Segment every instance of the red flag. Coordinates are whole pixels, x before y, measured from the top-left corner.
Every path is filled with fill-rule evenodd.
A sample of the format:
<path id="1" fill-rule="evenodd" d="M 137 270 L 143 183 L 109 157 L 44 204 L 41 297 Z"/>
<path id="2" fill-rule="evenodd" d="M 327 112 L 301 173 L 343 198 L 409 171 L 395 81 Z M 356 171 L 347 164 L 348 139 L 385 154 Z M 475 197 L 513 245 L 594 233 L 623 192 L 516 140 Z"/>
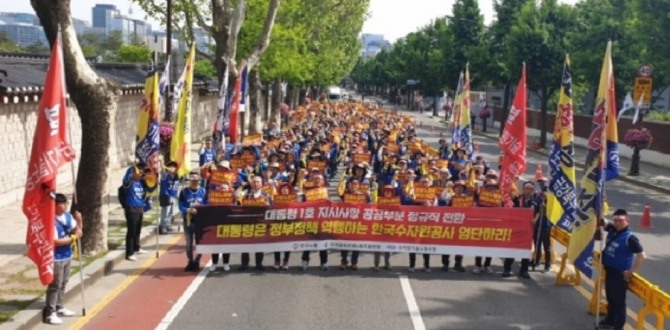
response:
<path id="1" fill-rule="evenodd" d="M 231 103 L 231 108 L 229 120 L 229 138 L 231 144 L 237 142 L 238 132 L 238 120 L 241 97 L 242 74 L 240 73 L 235 81 L 233 93 L 233 97 Z"/>
<path id="2" fill-rule="evenodd" d="M 505 124 L 503 133 L 499 141 L 500 147 L 503 153 L 503 158 L 500 175 L 500 185 L 502 192 L 504 205 L 508 207 L 512 207 L 512 202 L 510 192 L 513 182 L 526 171 L 526 149 L 527 145 L 526 124 L 526 71 L 524 62 L 521 76 L 513 103 Z"/>
<path id="3" fill-rule="evenodd" d="M 56 188 L 56 180 L 59 167 L 73 160 L 75 155 L 69 143 L 66 118 L 67 106 L 65 99 L 65 92 L 63 66 L 59 34 L 53 46 L 49 65 L 44 84 L 44 90 L 37 114 L 37 121 L 28 170 L 22 209 L 28 220 L 26 244 L 28 248 L 28 257 L 37 265 L 40 278 L 43 285 L 49 285 L 53 279 L 53 266 L 55 226 L 55 204 L 54 195 Z"/>

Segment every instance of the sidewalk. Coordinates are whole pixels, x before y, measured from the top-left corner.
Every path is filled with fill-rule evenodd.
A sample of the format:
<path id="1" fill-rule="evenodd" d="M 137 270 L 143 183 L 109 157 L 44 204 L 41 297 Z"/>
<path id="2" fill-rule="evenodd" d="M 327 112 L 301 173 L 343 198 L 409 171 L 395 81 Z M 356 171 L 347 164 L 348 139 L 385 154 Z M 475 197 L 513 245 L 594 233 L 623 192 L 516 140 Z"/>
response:
<path id="1" fill-rule="evenodd" d="M 0 253 L 0 328 L 8 328 L 31 327 L 30 321 L 13 314 L 24 309 L 30 310 L 32 315 L 41 313 L 30 309 L 41 309 L 46 288 L 40 283 L 36 267 L 25 255 L 26 250 L 25 243 L 26 221 L 21 209 L 20 203 L 0 207 L 0 220 L 4 225 L 4 229 L 0 234 Z M 125 258 L 125 235 L 126 231 L 124 214 L 117 201 L 116 190 L 126 170 L 125 168 L 113 171 L 110 175 L 109 193 L 103 199 L 108 209 L 108 243 L 109 251 L 105 254 L 84 258 L 84 280 L 86 286 L 90 285 L 93 281 L 113 269 L 115 264 Z M 151 224 L 158 218 L 158 207 L 154 207 L 145 217 L 141 238 L 146 250 L 151 250 L 146 245 L 154 245 L 150 238 L 155 237 L 155 226 Z M 80 274 L 73 274 L 70 280 L 68 293 L 77 292 L 80 278 Z M 59 190 L 67 195 L 73 195 L 73 186 L 64 186 Z M 79 267 L 78 261 L 72 260 L 72 273 L 78 271 Z"/>
<path id="2" fill-rule="evenodd" d="M 25 238 L 27 221 L 21 209 L 21 203 L 0 206 L 0 221 L 4 225 L 0 235 L 0 329 L 29 329 L 41 323 L 41 310 L 44 305 L 44 296 L 46 289 L 40 282 L 35 265 L 26 256 Z M 110 174 L 107 194 L 103 198 L 103 203 L 108 211 L 107 229 L 108 251 L 95 256 L 84 258 L 84 284 L 87 289 L 102 277 L 114 272 L 118 264 L 125 260 L 125 248 L 126 220 L 117 198 L 117 190 L 127 169 L 127 168 L 112 170 Z M 145 213 L 143 228 L 141 234 L 141 244 L 151 257 L 168 241 L 172 241 L 178 236 L 182 235 L 182 231 L 158 237 L 156 233 L 156 224 L 159 216 L 160 208 L 156 201 L 151 211 Z M 73 260 L 71 274 L 66 293 L 66 301 L 80 294 L 80 280 L 78 260 Z M 198 143 L 194 143 L 192 147 L 191 168 L 198 168 Z M 73 195 L 74 186 L 65 184 L 58 190 L 69 196 Z M 141 267 L 138 260 L 134 267 Z"/>
<path id="3" fill-rule="evenodd" d="M 627 182 L 635 184 L 639 186 L 659 191 L 670 194 L 670 155 L 648 150 L 641 151 L 640 172 L 640 176 L 628 176 L 633 150 L 620 141 L 619 145 L 620 167 L 621 176 L 617 179 Z M 443 117 L 433 117 L 431 111 L 425 111 L 421 113 L 417 111 L 410 111 L 404 106 L 400 106 L 396 109 L 401 113 L 413 116 L 425 124 L 438 125 L 442 127 L 447 127 L 447 124 Z M 531 149 L 533 142 L 540 137 L 541 133 L 538 129 L 527 128 L 528 140 L 528 151 L 543 154 L 548 156 L 553 138 L 552 132 L 547 132 L 547 144 L 545 149 L 537 150 Z M 473 134 L 492 139 L 498 141 L 500 123 L 496 122 L 492 124 L 488 122 L 487 132 L 481 132 L 482 124 L 481 119 L 477 119 Z M 586 146 L 588 141 L 583 138 L 575 137 L 574 144 L 576 165 L 582 169 L 586 154 Z M 394 110 L 394 105 L 383 102 L 387 109 Z M 365 100 L 377 100 L 379 99 L 369 97 Z"/>

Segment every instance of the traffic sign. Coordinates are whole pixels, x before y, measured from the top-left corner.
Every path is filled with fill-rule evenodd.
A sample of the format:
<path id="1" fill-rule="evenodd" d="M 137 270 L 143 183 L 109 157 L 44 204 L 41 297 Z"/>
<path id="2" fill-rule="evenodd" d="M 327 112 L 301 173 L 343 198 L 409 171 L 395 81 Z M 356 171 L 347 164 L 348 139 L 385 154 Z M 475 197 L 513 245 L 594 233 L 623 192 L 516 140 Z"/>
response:
<path id="1" fill-rule="evenodd" d="M 652 90 L 652 78 L 646 77 L 639 77 L 635 79 L 633 95 L 633 101 L 636 105 L 639 100 L 642 94 L 643 104 L 644 108 L 649 108 L 651 104 Z"/>
<path id="2" fill-rule="evenodd" d="M 642 64 L 638 69 L 638 77 L 652 77 L 653 73 L 653 69 L 651 65 L 649 64 Z"/>

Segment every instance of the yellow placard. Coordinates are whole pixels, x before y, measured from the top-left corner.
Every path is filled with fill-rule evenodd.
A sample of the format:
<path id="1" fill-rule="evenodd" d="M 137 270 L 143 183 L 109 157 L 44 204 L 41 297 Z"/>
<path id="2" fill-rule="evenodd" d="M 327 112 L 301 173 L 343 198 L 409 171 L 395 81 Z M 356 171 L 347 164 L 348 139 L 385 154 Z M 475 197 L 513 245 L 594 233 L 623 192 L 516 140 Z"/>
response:
<path id="1" fill-rule="evenodd" d="M 451 202 L 451 206 L 456 207 L 473 207 L 474 205 L 474 196 L 469 195 L 471 196 L 456 196 L 452 197 Z"/>
<path id="2" fill-rule="evenodd" d="M 441 191 L 440 192 L 441 187 L 416 187 L 416 185 L 414 189 L 415 201 L 419 201 L 421 202 L 426 201 L 433 202 L 438 195 L 439 195 Z"/>
<path id="3" fill-rule="evenodd" d="M 241 205 L 244 206 L 265 206 L 267 205 L 267 201 L 265 197 L 260 197 L 262 198 L 245 198 L 241 199 Z"/>
<path id="4" fill-rule="evenodd" d="M 250 134 L 246 136 L 245 136 L 242 143 L 244 147 L 245 146 L 250 146 L 261 143 L 263 139 L 261 134 Z"/>
<path id="5" fill-rule="evenodd" d="M 369 152 L 365 153 L 358 152 L 353 154 L 353 160 L 352 160 L 354 164 L 366 163 L 369 164 L 371 163 L 371 155 Z"/>
<path id="6" fill-rule="evenodd" d="M 282 205 L 292 203 L 297 201 L 297 195 L 294 193 L 289 193 L 291 194 L 281 195 L 279 194 L 274 197 L 274 204 L 277 205 Z"/>
<path id="7" fill-rule="evenodd" d="M 358 204 L 363 204 L 367 203 L 367 195 L 363 194 L 355 194 L 345 193 L 343 197 L 343 199 L 345 203 Z"/>
<path id="8" fill-rule="evenodd" d="M 399 154 L 400 150 L 400 146 L 398 144 L 394 143 L 388 143 L 384 149 L 384 152 L 388 154 Z"/>
<path id="9" fill-rule="evenodd" d="M 234 203 L 234 191 L 221 191 L 211 190 L 213 191 L 209 191 L 209 204 L 212 205 L 233 205 Z"/>
<path id="10" fill-rule="evenodd" d="M 400 198 L 399 196 L 391 197 L 386 197 L 380 196 L 379 198 L 378 196 L 377 203 L 379 205 L 400 205 Z"/>
<path id="11" fill-rule="evenodd" d="M 328 192 L 327 188 L 323 187 L 319 188 L 315 188 L 311 189 L 305 191 L 305 195 L 306 201 L 310 202 L 313 201 L 319 201 L 328 200 Z"/>
<path id="12" fill-rule="evenodd" d="M 480 206 L 499 207 L 502 205 L 502 193 L 497 191 L 483 190 L 482 190 L 479 195 L 479 203 L 478 203 Z"/>
<path id="13" fill-rule="evenodd" d="M 441 169 L 446 168 L 448 168 L 448 164 L 449 164 L 448 160 L 442 159 L 438 159 L 436 162 L 436 166 Z"/>
<path id="14" fill-rule="evenodd" d="M 230 164 L 231 168 L 236 169 L 241 169 L 246 167 L 246 161 L 240 158 L 230 159 Z"/>
<path id="15" fill-rule="evenodd" d="M 217 170 L 211 173 L 210 182 L 216 184 L 223 184 L 221 183 L 233 184 L 237 179 L 237 173 L 236 171 L 224 170 Z"/>

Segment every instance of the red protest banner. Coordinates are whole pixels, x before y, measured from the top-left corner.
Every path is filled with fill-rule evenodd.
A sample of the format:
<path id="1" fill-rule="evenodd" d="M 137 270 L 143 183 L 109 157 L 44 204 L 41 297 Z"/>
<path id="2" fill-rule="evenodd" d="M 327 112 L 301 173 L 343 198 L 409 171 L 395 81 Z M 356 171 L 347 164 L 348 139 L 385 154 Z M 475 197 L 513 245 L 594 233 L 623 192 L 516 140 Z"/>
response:
<path id="1" fill-rule="evenodd" d="M 39 106 L 37 120 L 28 167 L 22 209 L 28 220 L 26 239 L 28 257 L 36 264 L 41 283 L 46 286 L 51 283 L 53 279 L 55 216 L 56 203 L 53 197 L 57 187 L 57 179 L 59 168 L 75 158 L 75 153 L 70 145 L 67 126 L 67 104 L 65 98 L 64 78 L 60 34 L 53 46 L 49 65 L 44 84 L 44 91 Z"/>
<path id="2" fill-rule="evenodd" d="M 415 252 L 441 254 L 486 255 L 496 257 L 526 257 L 530 251 L 532 239 L 531 224 L 532 210 L 524 208 L 458 208 L 406 206 L 359 205 L 325 201 L 309 203 L 296 203 L 273 207 L 205 206 L 199 207 L 196 225 L 197 253 L 261 252 L 337 249 L 353 249 L 363 251 L 402 252 Z"/>

